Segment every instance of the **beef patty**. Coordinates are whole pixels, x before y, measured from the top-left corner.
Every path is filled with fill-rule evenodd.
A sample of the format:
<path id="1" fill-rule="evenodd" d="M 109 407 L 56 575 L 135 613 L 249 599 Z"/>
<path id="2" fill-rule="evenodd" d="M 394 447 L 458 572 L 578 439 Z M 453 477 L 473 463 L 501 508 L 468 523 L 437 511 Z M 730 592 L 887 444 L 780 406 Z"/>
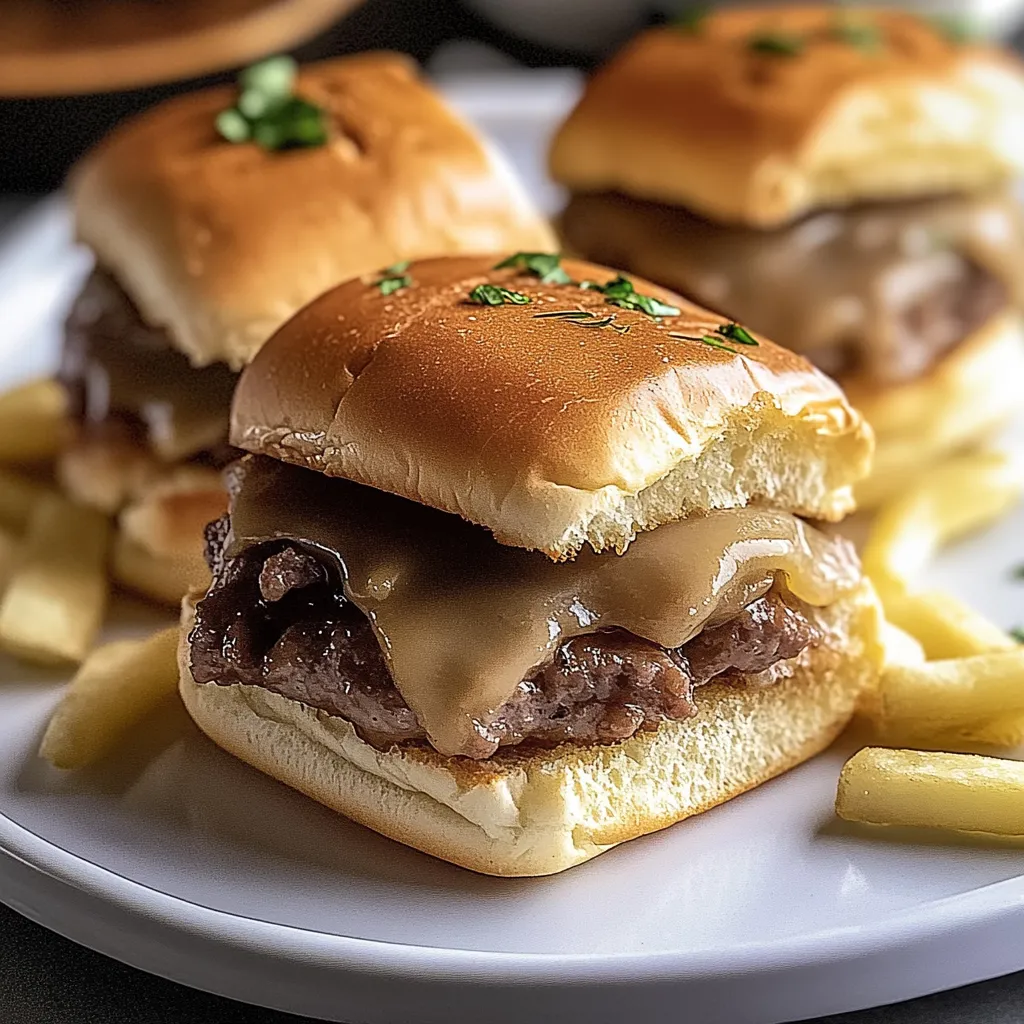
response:
<path id="1" fill-rule="evenodd" d="M 174 347 L 165 329 L 148 325 L 121 286 L 103 269 L 97 269 L 88 277 L 65 322 L 64 342 L 59 377 L 68 394 L 70 411 L 85 435 L 98 439 L 127 440 L 153 450 L 162 458 L 185 458 L 220 468 L 239 456 L 227 443 L 228 417 L 236 376 L 225 364 L 194 367 L 185 355 Z"/>
<path id="2" fill-rule="evenodd" d="M 284 541 L 255 545 L 232 559 L 223 554 L 230 521 L 226 515 L 207 529 L 207 557 L 215 579 L 209 593 L 199 604 L 191 640 L 191 672 L 198 683 L 257 685 L 351 722 L 363 739 L 379 748 L 425 738 L 422 727 L 394 684 L 368 618 L 348 600 L 326 566 L 308 551 Z M 809 608 L 780 588 L 774 588 L 731 620 L 706 629 L 680 648 L 665 649 L 618 629 L 573 638 L 559 648 L 553 658 L 519 683 L 516 693 L 481 727 L 479 745 L 467 754 L 484 759 L 501 747 L 527 742 L 538 745 L 612 743 L 658 726 L 664 719 L 680 720 L 694 714 L 693 689 L 714 679 L 769 683 L 768 670 L 778 662 L 793 658 L 821 638 Z"/>

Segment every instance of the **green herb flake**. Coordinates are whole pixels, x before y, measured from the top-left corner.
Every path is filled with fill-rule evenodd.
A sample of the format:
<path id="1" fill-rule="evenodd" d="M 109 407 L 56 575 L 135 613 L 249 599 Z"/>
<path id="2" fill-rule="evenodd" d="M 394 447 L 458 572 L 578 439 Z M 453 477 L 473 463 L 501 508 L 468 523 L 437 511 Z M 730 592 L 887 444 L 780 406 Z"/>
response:
<path id="1" fill-rule="evenodd" d="M 475 287 L 469 294 L 468 301 L 475 304 L 490 306 L 500 306 L 505 304 L 522 305 L 531 303 L 530 297 L 517 291 L 489 284 L 482 284 Z"/>
<path id="2" fill-rule="evenodd" d="M 717 334 L 733 342 L 746 346 L 759 346 L 759 342 L 753 337 L 747 329 L 736 323 L 728 323 L 715 329 Z"/>
<path id="3" fill-rule="evenodd" d="M 539 318 L 544 319 L 555 318 L 573 320 L 594 318 L 596 315 L 591 312 L 579 309 L 572 309 L 570 310 L 563 310 L 547 311 L 534 314 L 534 318 Z"/>
<path id="4" fill-rule="evenodd" d="M 252 141 L 267 150 L 324 145 L 328 139 L 325 112 L 319 107 L 293 93 L 298 65 L 289 57 L 273 57 L 247 68 L 239 76 L 240 91 L 235 106 L 219 113 L 215 122 L 218 133 L 227 141 L 237 143 Z"/>
<path id="5" fill-rule="evenodd" d="M 751 36 L 748 41 L 748 48 L 753 52 L 770 56 L 791 57 L 799 56 L 804 50 L 806 43 L 804 38 L 795 34 L 778 31 L 762 31 Z"/>
<path id="6" fill-rule="evenodd" d="M 1011 578 L 1017 581 L 1024 581 L 1024 563 L 1012 567 L 1010 574 Z"/>
<path id="7" fill-rule="evenodd" d="M 1010 629 L 1008 634 L 1019 644 L 1024 644 L 1024 627 L 1018 626 Z"/>
<path id="8" fill-rule="evenodd" d="M 238 83 L 243 92 L 250 92 L 283 99 L 292 95 L 298 70 L 297 62 L 288 55 L 277 55 L 258 62 L 241 71 L 238 77 Z"/>
<path id="9" fill-rule="evenodd" d="M 702 343 L 708 346 L 735 354 L 739 354 L 736 349 L 727 344 L 723 338 L 717 335 L 706 334 L 701 336 L 693 335 L 693 336 L 677 332 L 669 332 L 667 337 L 678 339 Z"/>
<path id="10" fill-rule="evenodd" d="M 226 140 L 233 143 L 241 143 L 251 140 L 252 130 L 249 122 L 236 108 L 230 108 L 219 113 L 215 122 L 218 133 Z"/>
<path id="11" fill-rule="evenodd" d="M 702 31 L 704 24 L 710 13 L 709 8 L 705 6 L 693 6 L 679 13 L 671 23 L 672 28 L 685 34 L 696 35 Z"/>
<path id="12" fill-rule="evenodd" d="M 497 264 L 494 269 L 506 269 L 511 268 L 530 273 L 538 277 L 543 284 L 571 284 L 572 280 L 567 273 L 561 266 L 561 255 L 554 253 L 518 252 Z"/>
<path id="13" fill-rule="evenodd" d="M 642 312 L 654 318 L 665 316 L 674 316 L 680 313 L 679 309 L 654 297 L 636 292 L 633 283 L 622 275 L 603 285 L 592 281 L 583 281 L 579 287 L 588 290 L 594 290 L 602 293 L 608 303 L 624 309 Z"/>
<path id="14" fill-rule="evenodd" d="M 949 13 L 932 15 L 929 20 L 936 32 L 945 37 L 947 41 L 955 45 L 962 45 L 977 41 L 982 38 L 983 33 L 977 20 L 967 15 Z"/>
<path id="15" fill-rule="evenodd" d="M 837 40 L 867 53 L 877 53 L 882 47 L 884 41 L 882 33 L 878 26 L 868 21 L 854 20 L 848 17 L 839 17 L 833 25 L 831 32 L 832 37 Z"/>

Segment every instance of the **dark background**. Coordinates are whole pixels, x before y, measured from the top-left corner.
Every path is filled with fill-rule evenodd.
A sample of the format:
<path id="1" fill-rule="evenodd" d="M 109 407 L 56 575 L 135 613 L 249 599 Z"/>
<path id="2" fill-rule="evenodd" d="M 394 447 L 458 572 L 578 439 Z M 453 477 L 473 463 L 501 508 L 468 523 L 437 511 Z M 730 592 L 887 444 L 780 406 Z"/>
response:
<path id="1" fill-rule="evenodd" d="M 0 193 L 41 193 L 58 188 L 71 162 L 118 121 L 177 92 L 233 79 L 235 68 L 223 73 L 179 83 L 118 93 L 54 98 L 35 98 L 0 101 Z M 369 0 L 327 33 L 292 52 L 302 61 L 373 49 L 390 49 L 406 52 L 425 63 L 446 40 L 468 38 L 494 46 L 526 66 L 591 66 L 601 55 L 587 55 L 541 46 L 510 36 L 460 5 L 459 0 Z M 3 17 L 0 0 L 0 33 Z"/>
<path id="2" fill-rule="evenodd" d="M 252 1007 L 199 993 L 137 971 L 57 937 L 0 905 L 0 1024 L 297 1024 L 302 1018 Z M 233 77 L 234 68 L 221 75 L 123 93 L 54 99 L 0 100 L 0 227 L 24 203 L 3 201 L 15 193 L 28 198 L 57 188 L 74 158 L 118 120 L 175 92 Z M 452 0 L 370 0 L 331 31 L 294 52 L 303 60 L 371 49 L 393 49 L 408 52 L 424 63 L 447 40 L 466 38 L 489 44 L 527 66 L 592 66 L 602 55 L 587 55 L 540 46 L 503 33 Z M 1024 1021 L 1024 972 L 1013 976 L 892 1007 L 827 1018 L 827 1024 L 1014 1024 Z"/>

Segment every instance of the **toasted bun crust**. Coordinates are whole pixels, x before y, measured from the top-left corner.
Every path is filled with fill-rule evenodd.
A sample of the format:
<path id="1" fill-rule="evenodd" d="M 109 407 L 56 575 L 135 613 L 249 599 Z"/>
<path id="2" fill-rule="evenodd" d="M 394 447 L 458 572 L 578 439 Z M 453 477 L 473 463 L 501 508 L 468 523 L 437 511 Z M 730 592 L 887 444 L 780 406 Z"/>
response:
<path id="1" fill-rule="evenodd" d="M 801 358 L 766 341 L 725 351 L 674 334 L 701 336 L 724 324 L 722 319 L 649 282 L 633 278 L 637 292 L 658 297 L 683 311 L 660 321 L 608 304 L 601 293 L 571 285 L 546 285 L 515 270 L 494 270 L 495 256 L 425 260 L 409 268 L 414 285 L 388 296 L 361 280 L 350 281 L 312 303 L 279 331 L 242 376 L 235 394 L 231 435 L 234 445 L 337 476 L 343 476 L 456 514 L 489 528 L 500 542 L 565 558 L 589 542 L 595 549 L 624 548 L 636 533 L 696 511 L 760 502 L 821 519 L 840 519 L 851 507 L 850 485 L 868 472 L 871 435 L 835 384 Z M 471 289 L 487 281 L 530 296 L 528 305 L 480 306 L 466 301 Z M 628 334 L 535 314 L 579 308 L 629 327 Z M 592 264 L 566 260 L 562 266 L 574 280 L 610 281 L 617 272 Z"/>
<path id="2" fill-rule="evenodd" d="M 837 12 L 833 6 L 730 10 L 709 15 L 692 34 L 669 26 L 642 34 L 597 74 L 554 141 L 550 159 L 553 177 L 577 191 L 617 190 L 635 196 L 689 207 L 709 217 L 764 226 L 777 225 L 818 206 L 984 188 L 1024 168 L 1024 78 L 1020 65 L 1011 55 L 990 48 L 954 44 L 929 22 L 911 14 L 879 10 L 849 13 L 851 24 L 877 26 L 883 42 L 876 52 L 836 38 Z M 806 38 L 802 52 L 793 56 L 756 52 L 750 41 L 767 32 Z"/>
<path id="3" fill-rule="evenodd" d="M 157 602 L 178 607 L 183 596 L 192 589 L 207 589 L 212 579 L 204 557 L 204 528 L 227 511 L 227 496 L 219 473 L 209 469 L 182 466 L 170 471 L 144 489 L 120 513 L 112 560 L 113 575 L 117 582 Z"/>
<path id="4" fill-rule="evenodd" d="M 930 373 L 906 384 L 877 390 L 851 380 L 846 387 L 849 395 L 874 428 L 877 444 L 871 476 L 856 486 L 858 507 L 871 508 L 905 489 L 914 477 L 945 457 L 988 438 L 1021 409 L 1020 383 L 1024 378 L 1024 326 L 1018 313 L 1008 312 L 997 315 L 937 364 Z"/>
<path id="5" fill-rule="evenodd" d="M 380 751 L 361 741 L 350 724 L 255 686 L 197 684 L 190 674 L 187 637 L 192 622 L 193 600 L 184 601 L 182 642 L 179 652 L 181 697 L 195 722 L 218 745 L 267 774 L 380 833 L 452 863 L 487 874 L 511 876 L 548 875 L 579 864 L 620 843 L 660 829 L 726 801 L 791 768 L 827 747 L 851 718 L 861 695 L 875 684 L 882 657 L 877 603 L 868 583 L 829 609 L 832 639 L 788 664 L 793 675 L 765 688 L 712 685 L 698 689 L 698 715 L 613 746 L 564 746 L 550 751 L 501 753 L 485 763 L 446 758 L 421 745 Z"/>
<path id="6" fill-rule="evenodd" d="M 326 146 L 267 153 L 254 144 L 232 145 L 219 138 L 214 124 L 217 113 L 234 104 L 235 88 L 215 88 L 173 99 L 122 125 L 81 162 L 70 180 L 78 235 L 119 280 L 149 323 L 167 328 L 175 344 L 198 365 L 222 360 L 239 369 L 279 325 L 307 301 L 342 280 L 415 257 L 449 253 L 552 248 L 551 234 L 505 166 L 418 76 L 411 62 L 397 55 L 369 54 L 312 65 L 301 72 L 296 91 L 330 112 L 334 137 Z"/>

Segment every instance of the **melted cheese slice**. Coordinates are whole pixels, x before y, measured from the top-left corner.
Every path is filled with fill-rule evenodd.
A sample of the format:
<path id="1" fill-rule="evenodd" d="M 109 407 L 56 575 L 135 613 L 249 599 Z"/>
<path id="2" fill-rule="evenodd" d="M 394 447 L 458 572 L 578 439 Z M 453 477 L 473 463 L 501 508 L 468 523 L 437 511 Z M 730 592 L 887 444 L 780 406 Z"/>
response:
<path id="1" fill-rule="evenodd" d="M 856 557 L 847 541 L 830 539 L 788 513 L 756 508 L 716 512 L 668 525 L 640 535 L 624 554 L 584 552 L 571 563 L 554 563 L 541 554 L 498 544 L 489 533 L 454 516 L 366 487 L 251 455 L 238 466 L 231 512 L 230 554 L 269 540 L 288 539 L 310 549 L 335 568 L 348 596 L 370 619 L 396 685 L 437 749 L 451 755 L 469 749 L 484 723 L 514 694 L 518 684 L 570 637 L 616 626 L 669 649 L 686 643 L 706 625 L 726 621 L 767 590 L 780 575 L 798 599 L 824 607 L 857 584 L 860 575 Z"/>

